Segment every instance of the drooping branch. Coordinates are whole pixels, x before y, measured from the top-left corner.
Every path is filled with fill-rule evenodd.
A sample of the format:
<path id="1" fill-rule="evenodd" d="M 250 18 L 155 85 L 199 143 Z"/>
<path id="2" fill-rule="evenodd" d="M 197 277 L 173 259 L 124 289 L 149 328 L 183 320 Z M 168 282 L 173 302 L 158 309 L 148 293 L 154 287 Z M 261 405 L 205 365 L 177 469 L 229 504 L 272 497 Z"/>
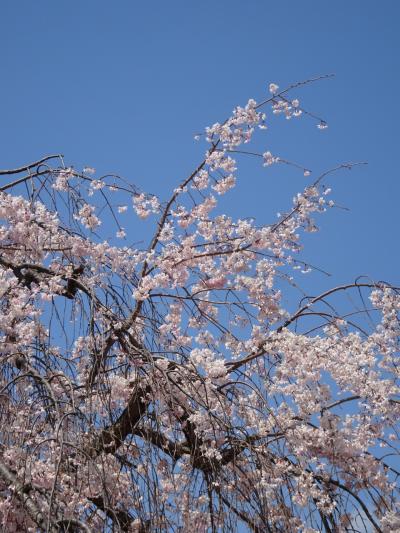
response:
<path id="1" fill-rule="evenodd" d="M 63 158 L 63 155 L 59 154 L 56 154 L 52 155 L 46 156 L 39 160 L 24 166 L 13 169 L 7 170 L 0 170 L 0 176 L 3 175 L 11 175 L 20 173 L 39 166 L 49 160 L 59 158 L 57 159 Z"/>

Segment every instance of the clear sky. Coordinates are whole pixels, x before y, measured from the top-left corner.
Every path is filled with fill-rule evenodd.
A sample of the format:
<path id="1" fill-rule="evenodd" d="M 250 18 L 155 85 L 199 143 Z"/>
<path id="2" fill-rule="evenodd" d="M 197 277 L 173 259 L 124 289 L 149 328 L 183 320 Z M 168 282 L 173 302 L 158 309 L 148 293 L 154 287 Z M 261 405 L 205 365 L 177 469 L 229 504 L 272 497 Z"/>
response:
<path id="1" fill-rule="evenodd" d="M 319 132 L 314 122 L 302 117 L 297 123 L 276 120 L 262 139 L 264 148 L 319 172 L 348 161 L 366 161 L 369 165 L 338 174 L 327 181 L 333 187 L 333 198 L 351 211 L 334 210 L 320 220 L 321 232 L 310 236 L 302 257 L 335 274 L 331 281 L 315 274 L 305 282 L 323 288 L 329 284 L 351 281 L 360 273 L 399 284 L 398 212 L 400 193 L 398 162 L 400 111 L 399 41 L 400 2 L 396 0 L 289 0 L 283 3 L 266 0 L 114 0 L 1 0 L 0 5 L 0 110 L 0 168 L 8 168 L 29 162 L 49 153 L 63 153 L 67 163 L 79 168 L 87 164 L 102 172 L 116 172 L 146 190 L 163 196 L 201 160 L 204 146 L 193 141 L 193 134 L 228 115 L 235 105 L 245 103 L 249 97 L 264 98 L 269 81 L 284 85 L 321 74 L 336 73 L 334 78 L 294 92 L 307 108 L 325 117 L 330 128 Z M 237 190 L 224 198 L 222 208 L 236 216 L 254 216 L 261 222 L 273 222 L 277 212 L 289 208 L 292 196 L 307 183 L 302 174 L 282 165 L 262 170 L 247 162 Z M 140 241 L 142 229 L 131 217 L 132 241 Z"/>

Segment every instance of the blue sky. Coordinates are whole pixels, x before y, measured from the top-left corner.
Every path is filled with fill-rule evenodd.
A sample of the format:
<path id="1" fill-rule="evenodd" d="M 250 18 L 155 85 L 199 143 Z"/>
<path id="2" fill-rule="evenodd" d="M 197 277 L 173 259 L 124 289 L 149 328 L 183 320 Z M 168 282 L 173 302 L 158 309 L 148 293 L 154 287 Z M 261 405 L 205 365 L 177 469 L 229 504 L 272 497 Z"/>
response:
<path id="1" fill-rule="evenodd" d="M 64 153 L 66 162 L 79 168 L 89 164 L 101 173 L 116 172 L 143 189 L 163 197 L 201 161 L 204 146 L 193 141 L 193 135 L 215 121 L 224 119 L 236 104 L 244 104 L 250 96 L 261 101 L 271 80 L 282 86 L 320 74 L 335 73 L 335 79 L 323 81 L 295 92 L 306 108 L 326 118 L 330 128 L 319 132 L 314 122 L 303 117 L 297 122 L 274 121 L 260 142 L 264 149 L 313 169 L 315 175 L 346 161 L 367 161 L 368 165 L 334 175 L 327 183 L 332 186 L 334 199 L 351 211 L 335 210 L 320 219 L 321 232 L 307 237 L 303 258 L 335 274 L 330 281 L 316 273 L 304 281 L 309 290 L 352 280 L 361 274 L 399 284 L 398 211 L 400 192 L 398 164 L 400 111 L 398 101 L 400 92 L 398 23 L 400 14 L 400 2 L 393 0 L 382 2 L 367 0 L 308 0 L 280 3 L 267 0 L 138 1 L 70 0 L 3 0 L 0 5 L 0 168 L 7 168 L 27 163 L 50 153 Z M 303 175 L 283 165 L 265 169 L 245 161 L 237 190 L 223 198 L 221 209 L 235 216 L 254 216 L 262 223 L 275 221 L 276 212 L 289 208 L 292 196 L 307 183 Z M 136 242 L 149 232 L 133 219 L 127 226 Z"/>

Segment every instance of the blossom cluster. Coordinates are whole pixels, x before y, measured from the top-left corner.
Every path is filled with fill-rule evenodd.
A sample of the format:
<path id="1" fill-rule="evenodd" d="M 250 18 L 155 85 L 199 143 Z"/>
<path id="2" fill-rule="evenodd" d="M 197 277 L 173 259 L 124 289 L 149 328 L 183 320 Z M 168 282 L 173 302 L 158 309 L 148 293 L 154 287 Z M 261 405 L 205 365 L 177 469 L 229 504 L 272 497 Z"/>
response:
<path id="1" fill-rule="evenodd" d="M 399 450 L 400 388 L 399 376 L 400 289 L 384 283 L 360 282 L 328 289 L 319 295 L 305 296 L 296 308 L 290 305 L 290 287 L 300 285 L 301 275 L 313 269 L 299 258 L 303 232 L 317 232 L 317 219 L 334 204 L 320 180 L 304 185 L 278 217 L 266 225 L 249 218 L 237 219 L 220 212 L 219 197 L 234 188 L 238 177 L 240 147 L 270 125 L 262 105 L 251 99 L 244 107 L 236 107 L 230 118 L 205 129 L 207 146 L 203 161 L 163 202 L 112 176 L 95 178 L 90 166 L 81 173 L 63 165 L 47 171 L 53 186 L 0 192 L 0 519 L 3 531 L 55 531 L 72 527 L 79 531 L 232 531 L 345 532 L 359 528 L 393 533 L 399 529 L 399 487 L 396 466 Z M 117 237 L 129 237 L 129 211 L 132 207 L 141 220 L 153 214 L 159 218 L 149 243 L 135 248 L 118 244 L 108 227 L 117 220 Z M 297 100 L 271 83 L 267 100 L 273 113 L 287 118 L 305 115 Z M 258 155 L 265 167 L 283 160 L 267 150 Z M 339 296 L 347 292 L 356 310 L 339 303 Z"/>

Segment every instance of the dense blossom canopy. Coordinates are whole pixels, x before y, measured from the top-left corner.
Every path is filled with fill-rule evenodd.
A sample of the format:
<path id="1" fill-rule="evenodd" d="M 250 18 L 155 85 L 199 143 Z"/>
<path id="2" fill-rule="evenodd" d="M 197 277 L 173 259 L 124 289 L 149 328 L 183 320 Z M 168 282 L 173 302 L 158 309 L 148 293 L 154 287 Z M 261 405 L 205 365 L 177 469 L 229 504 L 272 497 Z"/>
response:
<path id="1" fill-rule="evenodd" d="M 255 132 L 270 126 L 264 110 L 289 118 L 310 115 L 291 94 L 272 83 L 265 101 L 235 108 L 231 117 L 206 129 L 199 141 L 208 143 L 204 161 L 174 190 L 168 202 L 142 192 L 115 175 L 97 177 L 92 167 L 79 172 L 65 165 L 61 156 L 50 156 L 21 168 L 0 172 L 0 521 L 3 532 L 28 531 L 235 532 L 293 532 L 400 531 L 398 468 L 400 403 L 398 349 L 400 296 L 397 287 L 362 279 L 303 299 L 295 311 L 284 309 L 282 291 L 296 282 L 310 267 L 298 259 L 302 231 L 317 231 L 314 217 L 335 206 L 321 175 L 294 198 L 290 209 L 269 225 L 259 226 L 251 219 L 238 220 L 216 213 L 217 198 L 235 186 L 237 157 L 244 153 L 255 155 L 266 166 L 287 162 L 267 151 L 261 155 L 245 149 Z M 126 247 L 134 211 L 140 219 L 157 216 L 158 223 L 148 246 Z M 350 294 L 355 308 L 340 307 L 340 295 Z M 317 118 L 317 127 L 324 129 L 327 123 Z M 304 176 L 311 176 L 308 168 L 299 168 Z M 141 226 L 137 218 L 134 241 Z"/>

